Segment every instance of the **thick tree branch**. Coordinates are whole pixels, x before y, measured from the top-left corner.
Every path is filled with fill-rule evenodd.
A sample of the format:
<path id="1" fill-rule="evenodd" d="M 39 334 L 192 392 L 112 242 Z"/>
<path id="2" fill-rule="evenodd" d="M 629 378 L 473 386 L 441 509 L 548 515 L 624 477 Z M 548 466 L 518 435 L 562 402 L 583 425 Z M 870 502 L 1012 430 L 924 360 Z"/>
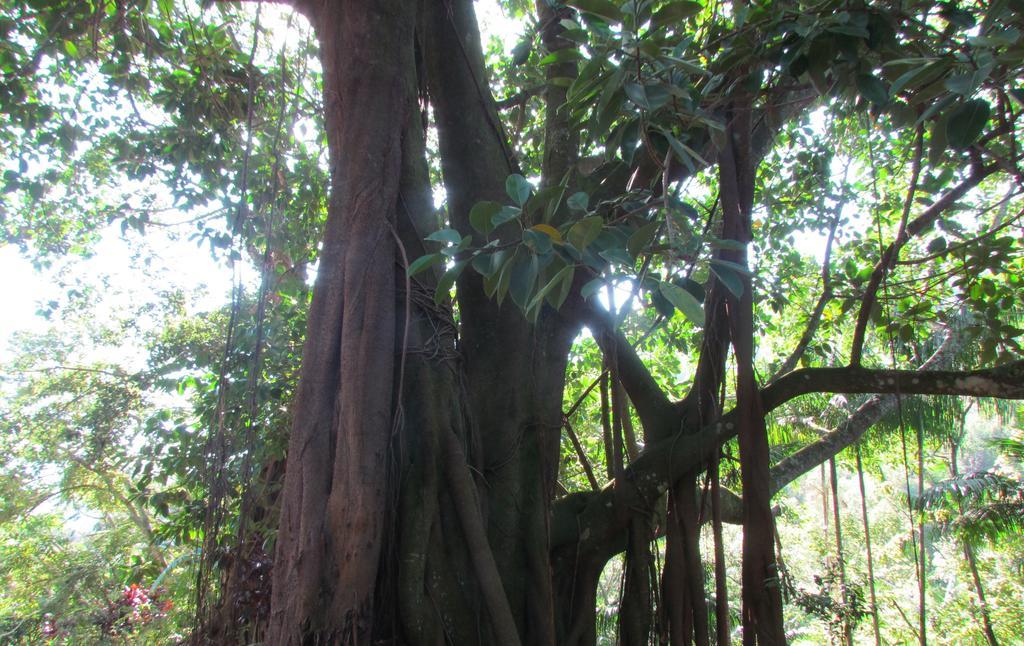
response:
<path id="1" fill-rule="evenodd" d="M 555 549 L 577 541 L 581 550 L 609 556 L 624 549 L 627 524 L 633 515 L 651 513 L 654 504 L 672 482 L 698 468 L 713 456 L 717 446 L 736 435 L 735 412 L 731 411 L 697 432 L 687 433 L 685 429 L 673 437 L 651 443 L 625 471 L 622 478 L 610 483 L 584 501 L 575 496 L 566 504 L 556 503 L 552 520 L 551 547 Z M 1024 360 L 993 368 L 968 371 L 928 370 L 876 370 L 861 368 L 812 368 L 793 371 L 760 391 L 766 413 L 799 396 L 814 392 L 855 394 L 860 393 L 942 395 L 992 397 L 1007 399 L 1024 399 Z"/>
<path id="2" fill-rule="evenodd" d="M 864 401 L 851 416 L 836 428 L 817 441 L 784 458 L 771 469 L 771 495 L 775 494 L 798 477 L 836 455 L 844 449 L 858 441 L 869 428 L 896 406 L 899 394 L 876 394 Z M 951 332 L 945 338 L 937 350 L 921 365 L 921 370 L 932 370 L 948 364 L 950 356 L 955 350 L 957 343 Z"/>
<path id="3" fill-rule="evenodd" d="M 655 380 L 623 334 L 615 328 L 609 314 L 596 306 L 588 303 L 581 308 L 585 323 L 593 332 L 598 344 L 610 361 L 614 361 L 618 368 L 618 376 L 635 408 L 648 437 L 666 437 L 678 428 L 678 416 L 674 406 Z"/>

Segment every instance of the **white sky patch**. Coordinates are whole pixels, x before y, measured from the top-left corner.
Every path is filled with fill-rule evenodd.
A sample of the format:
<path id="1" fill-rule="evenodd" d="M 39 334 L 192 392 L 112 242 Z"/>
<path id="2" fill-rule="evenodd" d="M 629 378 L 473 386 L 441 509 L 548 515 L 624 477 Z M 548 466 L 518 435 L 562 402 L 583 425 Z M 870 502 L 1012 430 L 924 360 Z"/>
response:
<path id="1" fill-rule="evenodd" d="M 506 15 L 496 0 L 478 0 L 475 4 L 476 11 L 482 39 L 485 44 L 492 38 L 496 38 L 502 42 L 505 55 L 509 55 L 522 35 L 523 27 L 523 21 Z"/>

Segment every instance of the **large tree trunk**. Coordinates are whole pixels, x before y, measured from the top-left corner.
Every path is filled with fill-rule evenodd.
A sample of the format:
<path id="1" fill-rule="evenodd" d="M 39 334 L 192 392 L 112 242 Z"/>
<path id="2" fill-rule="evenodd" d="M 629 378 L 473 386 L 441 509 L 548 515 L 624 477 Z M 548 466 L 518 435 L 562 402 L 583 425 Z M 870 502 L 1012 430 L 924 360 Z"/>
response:
<path id="1" fill-rule="evenodd" d="M 269 643 L 298 645 L 312 638 L 324 641 L 366 641 L 372 631 L 373 603 L 387 520 L 389 449 L 396 403 L 393 388 L 396 347 L 396 247 L 394 238 L 403 152 L 402 132 L 412 102 L 406 70 L 413 64 L 412 36 L 416 8 L 398 0 L 371 3 L 325 2 L 311 19 L 320 39 L 332 185 L 326 229 L 310 315 L 289 449 L 275 562 Z"/>
<path id="2" fill-rule="evenodd" d="M 417 3 L 329 2 L 311 13 L 320 40 L 333 184 L 319 274 L 315 289 L 290 442 L 274 574 L 268 643 L 367 643 L 374 639 L 413 643 L 553 644 L 555 635 L 548 543 L 548 517 L 557 465 L 565 360 L 578 327 L 549 310 L 532 326 L 511 304 L 501 308 L 484 296 L 479 276 L 467 272 L 459 282 L 459 340 L 449 307 L 433 305 L 434 276 L 405 280 L 404 264 L 425 252 L 421 238 L 434 227 L 419 111 L 415 109 L 418 88 L 428 79 L 437 118 L 452 225 L 469 234 L 468 210 L 478 199 L 502 199 L 505 177 L 515 168 L 490 103 L 471 3 L 426 8 L 417 16 Z"/>

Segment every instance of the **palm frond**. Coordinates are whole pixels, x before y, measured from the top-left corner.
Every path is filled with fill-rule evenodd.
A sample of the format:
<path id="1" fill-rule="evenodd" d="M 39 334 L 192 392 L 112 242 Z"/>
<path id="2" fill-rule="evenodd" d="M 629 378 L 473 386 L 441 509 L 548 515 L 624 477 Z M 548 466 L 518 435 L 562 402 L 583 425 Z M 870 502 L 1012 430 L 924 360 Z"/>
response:
<path id="1" fill-rule="evenodd" d="M 950 507 L 969 506 L 1024 496 L 1024 483 L 1014 478 L 990 471 L 979 471 L 965 474 L 938 482 L 924 492 L 917 500 L 918 508 L 929 509 L 946 509 Z"/>
<path id="2" fill-rule="evenodd" d="M 1024 498 L 991 503 L 968 509 L 950 524 L 950 528 L 971 542 L 975 542 L 981 539 L 994 540 L 1012 533 L 1024 534 Z"/>
<path id="3" fill-rule="evenodd" d="M 992 445 L 1000 450 L 1006 456 L 1020 463 L 1024 464 L 1024 438 L 1018 437 L 1002 438 L 992 441 Z"/>

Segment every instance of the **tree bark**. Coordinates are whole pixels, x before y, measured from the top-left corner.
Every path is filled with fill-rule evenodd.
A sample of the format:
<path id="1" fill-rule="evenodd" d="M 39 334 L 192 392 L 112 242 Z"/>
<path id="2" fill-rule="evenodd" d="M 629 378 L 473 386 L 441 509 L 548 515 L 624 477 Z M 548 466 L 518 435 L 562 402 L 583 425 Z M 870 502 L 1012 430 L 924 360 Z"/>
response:
<path id="1" fill-rule="evenodd" d="M 300 644 L 310 640 L 351 643 L 368 642 L 373 631 L 374 597 L 385 531 L 389 451 L 395 401 L 393 387 L 396 346 L 396 246 L 392 237 L 396 221 L 402 162 L 402 134 L 411 103 L 407 71 L 413 68 L 412 32 L 415 22 L 415 6 L 395 0 L 374 3 L 324 2 L 311 18 L 319 38 L 331 169 L 332 190 L 318 276 L 310 314 L 289 449 L 276 554 L 268 641 L 277 644 Z"/>

